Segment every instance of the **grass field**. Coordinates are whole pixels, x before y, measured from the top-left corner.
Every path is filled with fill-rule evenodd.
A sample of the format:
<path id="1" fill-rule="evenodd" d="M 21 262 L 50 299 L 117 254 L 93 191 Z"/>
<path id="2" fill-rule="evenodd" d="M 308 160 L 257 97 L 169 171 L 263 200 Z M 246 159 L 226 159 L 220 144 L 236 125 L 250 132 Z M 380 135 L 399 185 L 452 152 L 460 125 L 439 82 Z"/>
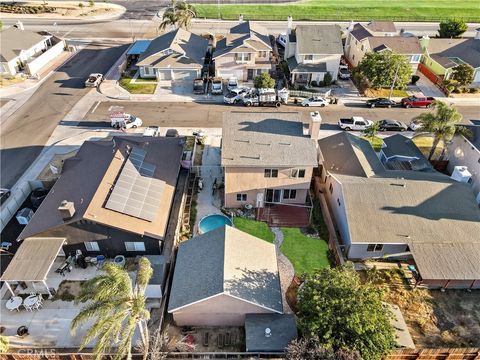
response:
<path id="1" fill-rule="evenodd" d="M 274 235 L 266 223 L 261 222 L 249 219 L 238 217 L 234 217 L 233 220 L 234 226 L 238 229 L 252 235 L 269 242 L 273 243 L 274 239 Z"/>
<path id="2" fill-rule="evenodd" d="M 310 273 L 317 269 L 328 267 L 330 266 L 328 258 L 328 246 L 326 241 L 319 239 L 310 238 L 301 233 L 300 229 L 296 228 L 281 228 L 284 235 L 284 241 L 281 247 L 281 251 L 291 262 L 295 270 L 295 275 L 300 275 L 304 273 Z"/>
<path id="3" fill-rule="evenodd" d="M 410 21 L 437 21 L 454 17 L 463 19 L 468 22 L 480 22 L 480 1 L 474 0 L 392 0 L 388 1 L 370 0 L 345 0 L 341 1 L 331 0 L 305 0 L 296 3 L 264 5 L 220 5 L 220 18 L 227 20 L 235 20 L 242 14 L 245 20 L 286 20 L 288 15 L 292 15 L 294 20 L 342 20 L 347 21 L 354 20 L 358 21 L 383 20 Z M 198 18 L 218 18 L 219 11 L 217 5 L 199 5 L 195 5 Z"/>
<path id="4" fill-rule="evenodd" d="M 125 89 L 132 94 L 153 94 L 155 91 L 157 84 L 158 83 L 141 83 L 137 84 L 135 83 L 131 83 L 132 78 L 127 76 L 123 77 L 119 80 L 119 85 Z"/>

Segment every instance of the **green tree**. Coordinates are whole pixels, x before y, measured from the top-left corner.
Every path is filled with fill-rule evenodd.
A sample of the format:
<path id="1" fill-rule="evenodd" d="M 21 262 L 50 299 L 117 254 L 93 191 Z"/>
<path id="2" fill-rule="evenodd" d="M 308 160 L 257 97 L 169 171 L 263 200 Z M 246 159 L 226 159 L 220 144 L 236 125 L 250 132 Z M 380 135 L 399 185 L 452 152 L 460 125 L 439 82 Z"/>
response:
<path id="1" fill-rule="evenodd" d="M 313 338 L 302 338 L 292 340 L 287 347 L 286 350 L 285 356 L 287 360 L 360 360 L 359 354 L 354 352 L 353 353 L 343 350 L 333 351 L 331 348 L 329 349 L 324 348 L 319 345 L 317 340 Z"/>
<path id="2" fill-rule="evenodd" d="M 454 107 L 450 106 L 443 102 L 439 101 L 435 101 L 433 104 L 434 112 L 425 113 L 418 115 L 415 119 L 420 121 L 422 125 L 417 131 L 423 133 L 427 132 L 433 134 L 433 143 L 427 160 L 431 160 L 440 141 L 444 141 L 444 144 L 452 139 L 454 135 L 461 134 L 470 137 L 471 135 L 466 128 L 455 126 L 461 121 L 463 117 Z"/>
<path id="3" fill-rule="evenodd" d="M 151 314 L 145 307 L 145 289 L 152 275 L 153 271 L 148 259 L 142 257 L 139 261 L 138 268 L 134 285 L 127 271 L 115 264 L 111 263 L 105 264 L 102 269 L 104 273 L 93 278 L 82 284 L 81 290 L 75 302 L 88 302 L 72 321 L 71 328 L 73 334 L 83 324 L 91 319 L 95 319 L 94 323 L 87 331 L 81 343 L 80 350 L 92 341 L 97 340 L 93 350 L 95 360 L 103 359 L 103 354 L 112 352 L 115 348 L 115 359 L 119 360 L 124 358 L 131 359 L 132 339 L 136 328 L 138 327 L 140 334 L 144 351 L 144 360 L 147 356 L 149 339 L 147 324 Z"/>
<path id="4" fill-rule="evenodd" d="M 333 80 L 331 73 L 327 71 L 324 76 L 323 82 L 324 86 L 330 86 Z"/>
<path id="5" fill-rule="evenodd" d="M 456 38 L 460 36 L 467 31 L 468 27 L 464 21 L 460 19 L 451 19 L 444 21 L 440 22 L 438 33 L 440 38 Z"/>
<path id="6" fill-rule="evenodd" d="M 9 341 L 7 337 L 5 336 L 0 336 L 0 353 L 7 353 L 9 349 Z"/>
<path id="7" fill-rule="evenodd" d="M 160 30 L 164 30 L 166 27 L 171 25 L 175 28 L 179 27 L 183 27 L 187 29 L 190 25 L 193 18 L 196 17 L 196 11 L 194 6 L 184 1 L 177 2 L 176 0 L 171 0 L 171 4 L 165 11 L 162 18 L 162 21 L 159 27 Z"/>
<path id="8" fill-rule="evenodd" d="M 322 269 L 312 274 L 307 275 L 303 284 L 298 293 L 298 326 L 305 336 L 315 338 L 320 346 L 338 351 L 342 349 L 351 352 L 358 352 L 363 360 L 379 360 L 393 349 L 395 345 L 395 335 L 390 321 L 392 315 L 383 303 L 383 290 L 370 284 L 361 284 L 360 279 L 353 267 L 344 266 L 340 268 L 332 268 Z"/>
<path id="9" fill-rule="evenodd" d="M 452 72 L 451 79 L 456 81 L 460 86 L 464 86 L 469 85 L 473 82 L 474 78 L 474 69 L 468 64 L 461 64 L 455 67 L 454 67 Z"/>
<path id="10" fill-rule="evenodd" d="M 261 74 L 254 78 L 254 86 L 256 89 L 267 88 L 274 88 L 275 84 L 275 80 L 267 73 L 261 73 Z"/>
<path id="11" fill-rule="evenodd" d="M 375 138 L 380 128 L 379 122 L 375 122 L 364 130 L 363 129 L 364 136 L 372 140 Z"/>
<path id="12" fill-rule="evenodd" d="M 387 51 L 375 52 L 368 52 L 358 66 L 358 71 L 367 78 L 371 86 L 375 88 L 390 87 L 395 81 L 394 88 L 399 89 L 404 89 L 411 79 L 412 69 L 405 56 L 391 52 L 386 50 Z"/>

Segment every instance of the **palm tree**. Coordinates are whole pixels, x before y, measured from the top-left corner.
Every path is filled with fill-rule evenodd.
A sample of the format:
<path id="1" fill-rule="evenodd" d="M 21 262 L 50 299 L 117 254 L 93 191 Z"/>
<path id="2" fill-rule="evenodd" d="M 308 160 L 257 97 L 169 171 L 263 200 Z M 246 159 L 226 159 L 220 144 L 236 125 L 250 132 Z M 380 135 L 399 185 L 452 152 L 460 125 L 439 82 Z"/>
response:
<path id="1" fill-rule="evenodd" d="M 462 128 L 466 130 L 465 128 L 455 126 L 461 121 L 463 117 L 457 110 L 456 108 L 452 107 L 441 101 L 436 101 L 432 104 L 436 112 L 424 113 L 414 118 L 421 122 L 422 126 L 416 131 L 423 133 L 427 132 L 433 134 L 433 143 L 427 160 L 431 160 L 440 141 L 444 141 L 444 144 L 452 139 L 454 135 L 460 132 L 467 133 Z"/>
<path id="2" fill-rule="evenodd" d="M 364 136 L 372 140 L 375 138 L 380 128 L 379 122 L 375 122 L 364 130 L 363 129 Z"/>
<path id="3" fill-rule="evenodd" d="M 95 360 L 103 359 L 103 354 L 112 352 L 112 348 L 116 348 L 114 359 L 131 359 L 132 339 L 135 331 L 138 326 L 144 351 L 144 360 L 148 353 L 148 342 L 149 338 L 147 324 L 151 314 L 145 307 L 145 289 L 153 273 L 149 260 L 143 257 L 139 261 L 138 268 L 134 286 L 127 271 L 113 263 L 107 263 L 103 267 L 104 274 L 99 275 L 83 283 L 79 295 L 75 298 L 76 303 L 89 301 L 72 321 L 71 327 L 73 335 L 80 326 L 93 318 L 95 322 L 87 331 L 80 346 L 80 350 L 96 339 L 96 343 L 93 349 Z"/>
<path id="4" fill-rule="evenodd" d="M 171 0 L 171 4 L 169 8 L 166 9 L 163 15 L 161 24 L 158 29 L 163 30 L 170 25 L 176 28 L 177 26 L 187 28 L 191 25 L 191 21 L 196 15 L 196 11 L 193 5 L 189 4 L 185 1 L 178 2 L 175 0 Z"/>
<path id="5" fill-rule="evenodd" d="M 5 336 L 0 336 L 0 353 L 7 353 L 9 349 L 9 341 L 7 337 Z"/>

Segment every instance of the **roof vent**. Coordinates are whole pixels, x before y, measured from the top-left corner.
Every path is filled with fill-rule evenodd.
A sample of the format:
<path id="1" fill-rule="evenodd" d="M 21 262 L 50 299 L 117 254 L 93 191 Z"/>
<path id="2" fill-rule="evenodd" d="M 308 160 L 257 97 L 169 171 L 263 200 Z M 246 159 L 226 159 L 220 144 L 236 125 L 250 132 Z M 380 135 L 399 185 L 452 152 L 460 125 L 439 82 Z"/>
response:
<path id="1" fill-rule="evenodd" d="M 70 202 L 66 200 L 63 200 L 60 205 L 58 209 L 59 212 L 63 220 L 66 221 L 72 218 L 74 218 L 73 217 L 75 213 L 74 202 Z"/>
<path id="2" fill-rule="evenodd" d="M 270 336 L 271 338 L 271 329 L 267 327 L 266 329 L 265 327 L 265 337 L 269 338 Z"/>

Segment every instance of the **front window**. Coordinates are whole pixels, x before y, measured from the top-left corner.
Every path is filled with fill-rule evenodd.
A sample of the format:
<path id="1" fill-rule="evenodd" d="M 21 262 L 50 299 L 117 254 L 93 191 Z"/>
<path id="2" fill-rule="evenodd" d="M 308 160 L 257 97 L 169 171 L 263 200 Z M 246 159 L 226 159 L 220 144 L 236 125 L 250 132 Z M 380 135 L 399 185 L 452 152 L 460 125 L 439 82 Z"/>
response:
<path id="1" fill-rule="evenodd" d="M 418 55 L 412 55 L 410 59 L 410 62 L 413 63 L 419 63 L 421 58 L 421 55 L 417 54 Z"/>
<path id="2" fill-rule="evenodd" d="M 96 252 L 100 251 L 99 247 L 98 242 L 87 242 L 83 243 L 85 244 L 86 251 L 89 251 Z"/>
<path id="3" fill-rule="evenodd" d="M 291 172 L 291 176 L 289 177 L 296 178 L 304 178 L 305 176 L 305 169 L 292 169 Z"/>
<path id="4" fill-rule="evenodd" d="M 379 252 L 383 250 L 383 244 L 368 244 L 367 248 L 367 252 Z"/>
<path id="5" fill-rule="evenodd" d="M 126 251 L 145 251 L 145 246 L 144 242 L 125 242 L 125 245 Z"/>
<path id="6" fill-rule="evenodd" d="M 239 53 L 235 54 L 235 60 L 238 62 L 249 62 L 251 59 L 251 54 L 249 53 Z"/>
<path id="7" fill-rule="evenodd" d="M 283 199 L 295 199 L 296 197 L 296 190 L 294 189 L 284 189 L 283 192 Z"/>
<path id="8" fill-rule="evenodd" d="M 237 201 L 244 202 L 248 201 L 247 200 L 247 194 L 242 194 L 238 193 L 240 194 L 236 194 Z"/>
<path id="9" fill-rule="evenodd" d="M 304 60 L 307 61 L 312 61 L 313 59 L 313 55 L 305 55 Z"/>
<path id="10" fill-rule="evenodd" d="M 269 178 L 277 178 L 278 176 L 278 169 L 265 169 L 264 173 L 264 177 Z"/>

